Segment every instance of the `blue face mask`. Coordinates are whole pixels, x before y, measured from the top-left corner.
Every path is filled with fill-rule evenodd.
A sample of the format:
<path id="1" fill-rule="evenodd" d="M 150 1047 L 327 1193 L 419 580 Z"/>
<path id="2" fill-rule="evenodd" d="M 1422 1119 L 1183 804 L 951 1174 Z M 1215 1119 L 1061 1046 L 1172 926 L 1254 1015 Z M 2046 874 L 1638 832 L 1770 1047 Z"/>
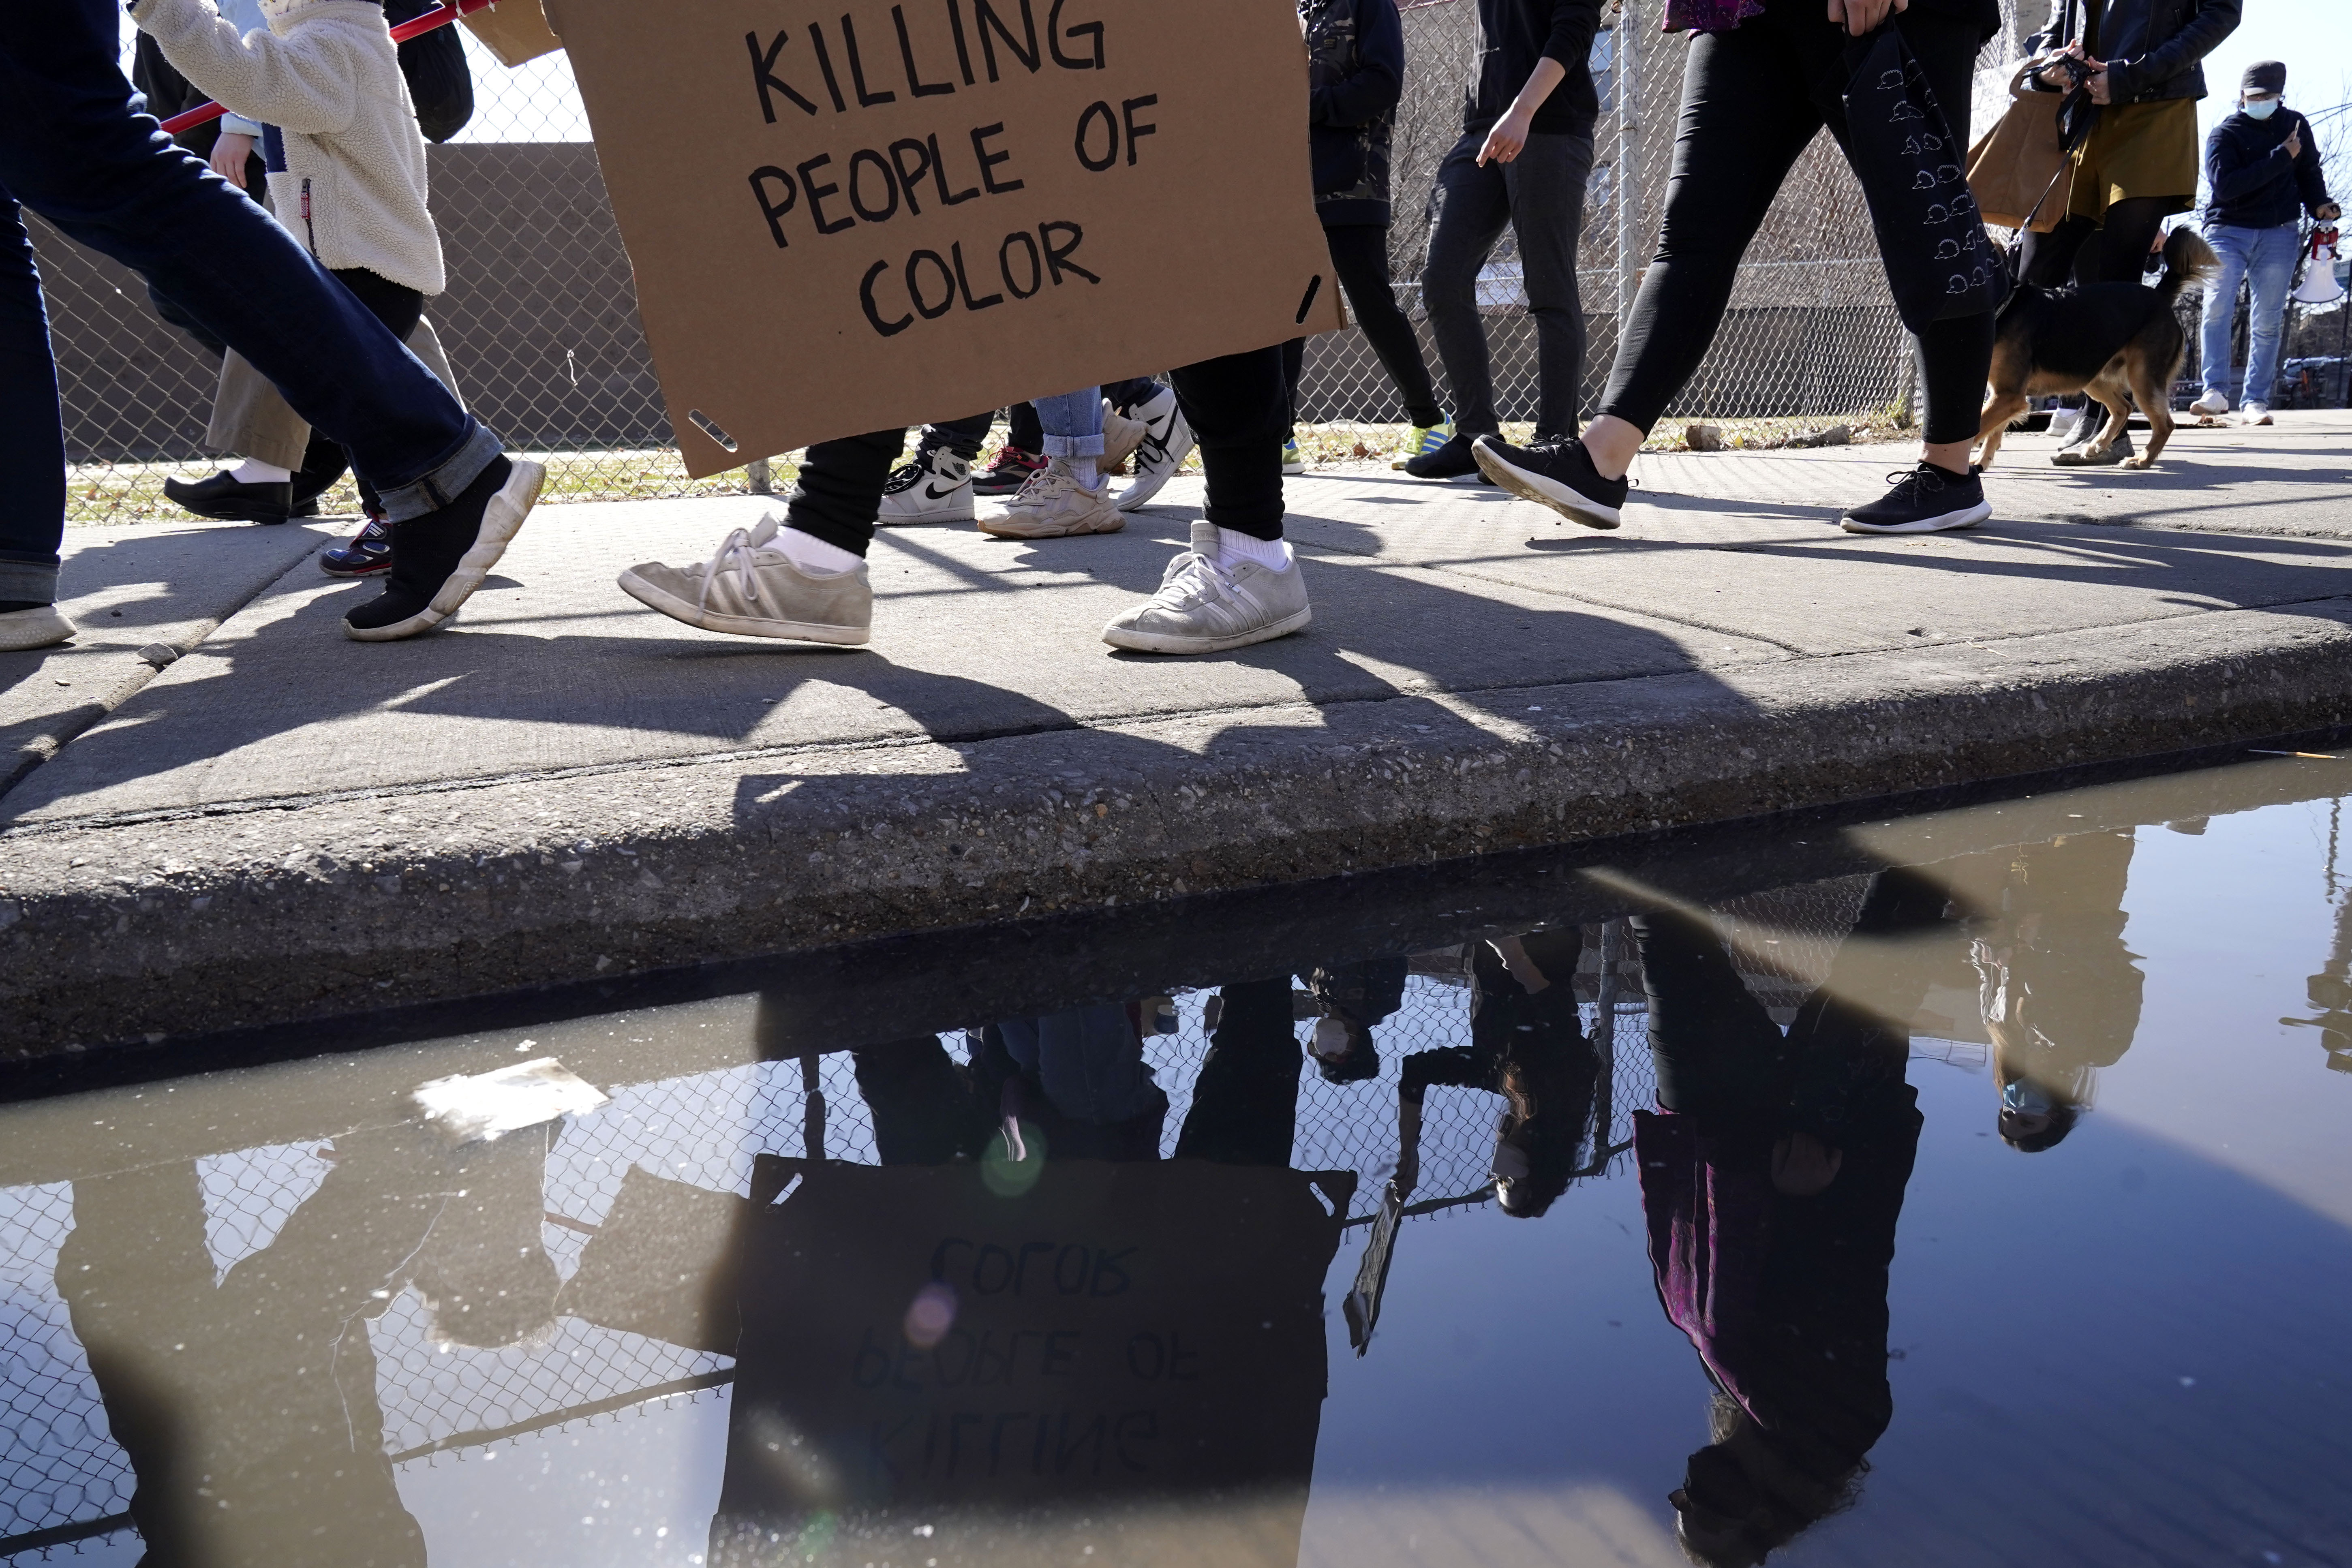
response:
<path id="1" fill-rule="evenodd" d="M 2279 108 L 2282 100 L 2276 98 L 2248 100 L 2242 106 L 2242 111 L 2250 117 L 2258 120 L 2267 119 Z"/>

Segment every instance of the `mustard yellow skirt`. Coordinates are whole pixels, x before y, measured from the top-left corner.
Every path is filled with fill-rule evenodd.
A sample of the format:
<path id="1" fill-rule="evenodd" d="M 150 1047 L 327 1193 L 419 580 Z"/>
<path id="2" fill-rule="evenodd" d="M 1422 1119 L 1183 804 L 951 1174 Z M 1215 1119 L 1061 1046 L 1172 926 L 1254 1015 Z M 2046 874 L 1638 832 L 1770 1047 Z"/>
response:
<path id="1" fill-rule="evenodd" d="M 2169 211 L 2188 211 L 2193 205 L 2199 181 L 2199 139 L 2195 100 L 2179 99 L 2105 108 L 2091 136 L 2076 154 L 2067 214 L 2099 220 L 2111 204 L 2131 198 L 2170 198 L 2178 204 Z"/>

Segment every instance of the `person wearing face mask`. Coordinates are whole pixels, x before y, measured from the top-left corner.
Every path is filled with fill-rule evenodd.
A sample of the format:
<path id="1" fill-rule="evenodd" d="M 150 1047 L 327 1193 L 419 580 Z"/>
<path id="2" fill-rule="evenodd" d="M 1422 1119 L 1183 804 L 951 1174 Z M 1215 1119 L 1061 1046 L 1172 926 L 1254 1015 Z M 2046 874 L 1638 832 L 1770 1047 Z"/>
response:
<path id="1" fill-rule="evenodd" d="M 2189 407 L 2201 416 L 2219 416 L 2231 409 L 2231 331 L 2240 280 L 2251 282 L 2247 362 L 2240 391 L 2243 424 L 2270 425 L 2269 397 L 2277 374 L 2286 298 L 2300 249 L 2300 216 L 2325 222 L 2340 217 L 2340 207 L 2328 196 L 2319 156 L 2307 120 L 2282 104 L 2287 71 L 2282 61 L 2260 61 L 2247 68 L 2242 79 L 2239 110 L 2215 125 L 2205 143 L 2205 171 L 2210 191 L 2202 230 L 2222 265 L 2205 283 L 2200 352 L 2203 393 Z"/>

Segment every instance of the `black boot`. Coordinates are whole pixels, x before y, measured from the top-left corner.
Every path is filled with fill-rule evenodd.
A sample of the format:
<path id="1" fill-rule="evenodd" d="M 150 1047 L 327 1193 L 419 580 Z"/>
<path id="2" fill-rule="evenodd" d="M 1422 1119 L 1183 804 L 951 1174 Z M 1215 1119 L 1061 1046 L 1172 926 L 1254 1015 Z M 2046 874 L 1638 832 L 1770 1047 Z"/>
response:
<path id="1" fill-rule="evenodd" d="M 291 483 L 288 481 L 257 484 L 240 483 L 226 469 L 203 481 L 194 483 L 167 479 L 163 488 L 167 498 L 195 516 L 216 521 L 281 524 L 292 515 Z"/>

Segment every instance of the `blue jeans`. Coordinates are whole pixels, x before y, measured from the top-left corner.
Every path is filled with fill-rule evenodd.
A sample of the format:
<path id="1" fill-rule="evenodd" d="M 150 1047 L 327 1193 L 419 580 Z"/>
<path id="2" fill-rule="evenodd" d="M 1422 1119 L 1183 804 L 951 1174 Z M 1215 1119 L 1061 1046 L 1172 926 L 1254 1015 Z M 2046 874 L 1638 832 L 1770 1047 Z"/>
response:
<path id="1" fill-rule="evenodd" d="M 2292 222 L 2265 229 L 2209 224 L 2202 232 L 2221 260 L 2220 271 L 2204 287 L 2201 334 L 2202 383 L 2206 390 L 2227 395 L 2237 293 L 2242 279 L 2251 282 L 2248 360 L 2239 402 L 2269 403 L 2276 381 L 2282 344 L 2284 310 L 2299 251 L 2300 226 Z"/>
<path id="2" fill-rule="evenodd" d="M 40 0 L 11 10 L 0 43 L 0 600 L 53 598 L 62 534 L 65 458 L 57 387 L 38 277 L 17 205 L 39 214 L 70 237 L 131 268 L 259 369 L 305 420 L 346 447 L 395 521 L 446 506 L 499 456 L 499 443 L 378 321 L 264 211 L 163 135 L 118 64 L 121 8 L 113 0 Z"/>
<path id="3" fill-rule="evenodd" d="M 1043 430 L 1043 452 L 1049 457 L 1099 457 L 1105 449 L 1101 412 L 1101 387 L 1088 386 L 1062 395 L 1033 399 Z"/>

